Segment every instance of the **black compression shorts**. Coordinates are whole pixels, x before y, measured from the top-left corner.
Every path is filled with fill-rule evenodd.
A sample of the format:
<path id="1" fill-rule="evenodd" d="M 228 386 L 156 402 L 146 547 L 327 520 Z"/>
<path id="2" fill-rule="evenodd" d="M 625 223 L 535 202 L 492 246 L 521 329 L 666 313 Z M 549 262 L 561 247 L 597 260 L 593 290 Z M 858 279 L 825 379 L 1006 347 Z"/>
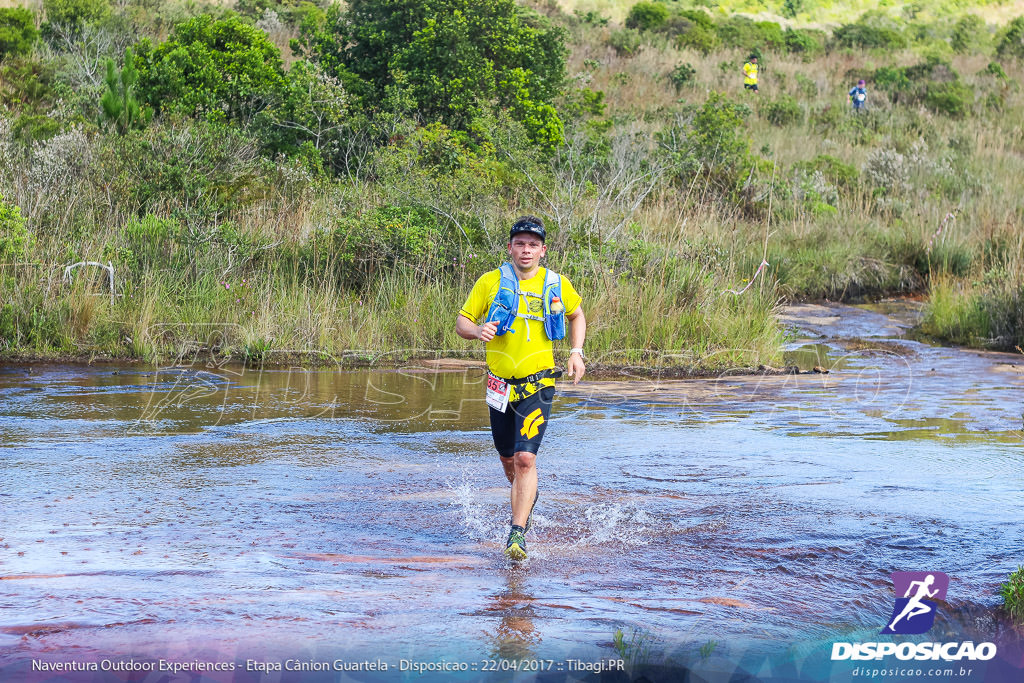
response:
<path id="1" fill-rule="evenodd" d="M 504 413 L 489 407 L 491 430 L 495 447 L 501 457 L 511 457 L 517 452 L 537 453 L 546 430 L 556 387 L 548 386 L 517 402 L 510 402 Z"/>

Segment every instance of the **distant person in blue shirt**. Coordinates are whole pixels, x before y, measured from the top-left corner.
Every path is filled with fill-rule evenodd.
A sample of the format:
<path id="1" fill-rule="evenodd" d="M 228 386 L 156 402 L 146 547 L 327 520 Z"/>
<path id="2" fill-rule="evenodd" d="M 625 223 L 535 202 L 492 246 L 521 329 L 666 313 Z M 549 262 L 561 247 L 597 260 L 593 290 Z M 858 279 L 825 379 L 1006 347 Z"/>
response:
<path id="1" fill-rule="evenodd" d="M 865 81 L 862 79 L 858 81 L 856 86 L 850 90 L 849 95 L 854 111 L 859 112 L 865 106 L 866 100 L 866 96 Z"/>

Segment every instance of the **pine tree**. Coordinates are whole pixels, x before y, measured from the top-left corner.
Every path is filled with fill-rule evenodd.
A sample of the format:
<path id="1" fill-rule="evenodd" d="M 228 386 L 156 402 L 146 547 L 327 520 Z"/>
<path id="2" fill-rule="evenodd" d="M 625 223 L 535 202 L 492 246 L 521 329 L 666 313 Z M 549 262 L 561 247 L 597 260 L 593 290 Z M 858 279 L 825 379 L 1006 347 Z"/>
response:
<path id="1" fill-rule="evenodd" d="M 143 127 L 149 120 L 150 112 L 142 109 L 134 93 L 134 87 L 139 78 L 134 63 L 134 56 L 131 49 L 127 49 L 124 68 L 118 71 L 112 59 L 107 61 L 106 90 L 101 100 L 103 116 L 122 136 L 134 127 Z"/>

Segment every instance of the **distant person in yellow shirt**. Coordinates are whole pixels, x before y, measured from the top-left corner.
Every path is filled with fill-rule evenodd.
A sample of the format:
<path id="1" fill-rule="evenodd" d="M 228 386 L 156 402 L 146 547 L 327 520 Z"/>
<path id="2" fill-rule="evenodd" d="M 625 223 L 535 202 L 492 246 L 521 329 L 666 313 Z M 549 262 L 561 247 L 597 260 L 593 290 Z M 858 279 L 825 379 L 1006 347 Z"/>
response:
<path id="1" fill-rule="evenodd" d="M 525 536 L 531 525 L 533 509 L 538 497 L 537 453 L 547 426 L 555 390 L 555 378 L 562 374 L 554 366 L 553 341 L 566 337 L 567 326 L 571 347 L 567 364 L 569 377 L 578 383 L 585 371 L 583 347 L 586 333 L 586 321 L 581 305 L 581 298 L 568 279 L 540 266 L 540 260 L 546 253 L 546 232 L 541 218 L 528 215 L 517 219 L 511 227 L 508 246 L 509 262 L 479 278 L 457 317 L 456 330 L 460 337 L 485 342 L 488 371 L 487 397 L 493 441 L 511 488 L 511 525 L 505 552 L 514 562 L 527 558 Z"/>
<path id="2" fill-rule="evenodd" d="M 752 54 L 743 66 L 744 78 L 744 88 L 758 93 L 758 57 Z"/>

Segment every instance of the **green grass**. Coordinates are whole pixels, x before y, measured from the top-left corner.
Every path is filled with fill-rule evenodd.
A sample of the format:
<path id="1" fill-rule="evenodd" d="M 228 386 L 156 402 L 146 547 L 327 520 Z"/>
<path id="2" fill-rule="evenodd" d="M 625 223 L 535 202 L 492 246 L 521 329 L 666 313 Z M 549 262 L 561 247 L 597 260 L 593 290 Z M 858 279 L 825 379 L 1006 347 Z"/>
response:
<path id="1" fill-rule="evenodd" d="M 1024 626 L 1024 565 L 1010 575 L 1005 583 L 1000 586 L 1000 595 L 1003 599 L 1003 607 L 1006 612 L 1015 623 L 1020 626 Z"/>

